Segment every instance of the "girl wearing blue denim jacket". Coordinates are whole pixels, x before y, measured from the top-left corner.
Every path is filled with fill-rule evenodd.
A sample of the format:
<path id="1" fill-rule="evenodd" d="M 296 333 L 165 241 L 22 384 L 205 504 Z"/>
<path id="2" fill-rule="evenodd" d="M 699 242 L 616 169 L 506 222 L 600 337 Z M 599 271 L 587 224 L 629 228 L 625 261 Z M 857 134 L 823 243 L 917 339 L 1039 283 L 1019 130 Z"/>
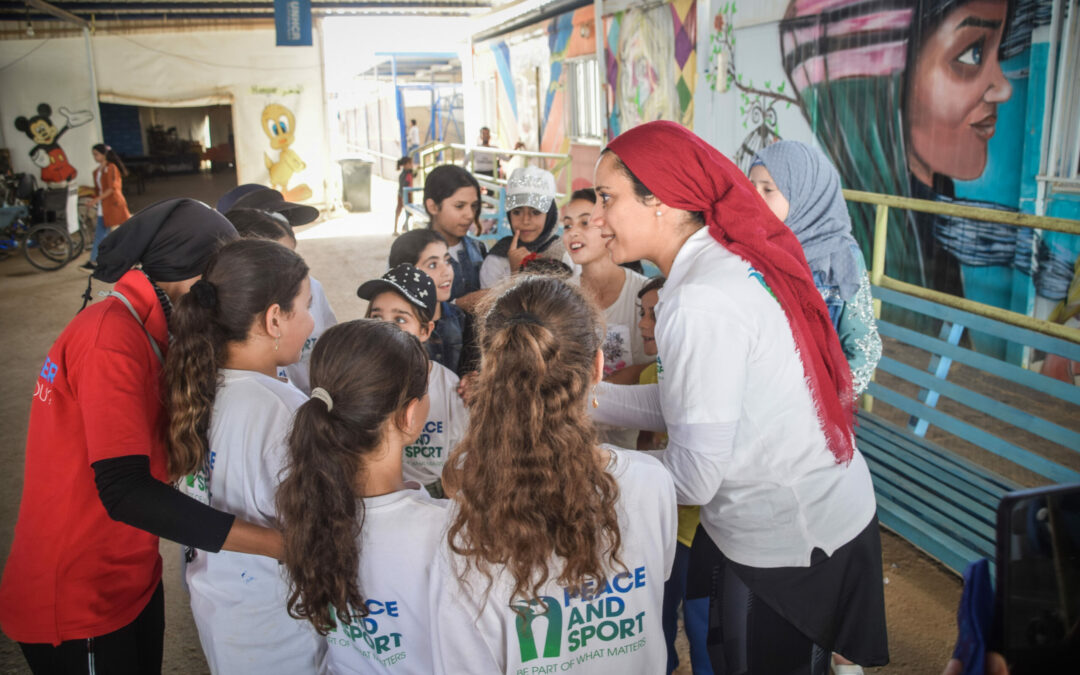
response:
<path id="1" fill-rule="evenodd" d="M 468 236 L 469 231 L 475 226 L 479 232 L 480 187 L 475 178 L 463 168 L 453 165 L 444 165 L 435 168 L 427 177 L 424 184 L 424 204 L 430 218 L 429 228 L 443 236 L 449 249 L 454 276 L 450 298 L 467 308 L 474 304 L 480 290 L 479 269 L 488 251 L 481 242 Z M 471 299 L 462 300 L 475 293 Z"/>
<path id="2" fill-rule="evenodd" d="M 864 392 L 881 357 L 882 345 L 873 314 L 870 285 L 861 251 L 851 232 L 851 223 L 837 170 L 820 150 L 796 141 L 781 141 L 760 150 L 755 156 L 748 176 L 773 213 L 792 230 L 803 247 L 815 284 L 825 301 L 853 375 L 853 385 L 856 395 Z"/>

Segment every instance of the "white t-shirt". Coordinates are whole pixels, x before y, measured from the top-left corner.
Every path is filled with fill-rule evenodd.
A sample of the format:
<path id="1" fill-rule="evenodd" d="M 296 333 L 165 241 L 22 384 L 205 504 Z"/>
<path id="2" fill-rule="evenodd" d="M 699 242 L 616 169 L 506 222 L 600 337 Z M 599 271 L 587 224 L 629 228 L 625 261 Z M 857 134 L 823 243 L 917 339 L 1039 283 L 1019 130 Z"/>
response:
<path id="1" fill-rule="evenodd" d="M 509 258 L 495 255 L 488 255 L 482 262 L 479 273 L 480 285 L 482 289 L 490 288 L 506 278 L 510 277 L 512 272 L 510 267 Z"/>
<path id="2" fill-rule="evenodd" d="M 642 338 L 638 328 L 639 312 L 639 300 L 637 295 L 641 288 L 649 282 L 648 278 L 624 267 L 625 277 L 620 294 L 611 306 L 604 310 L 607 334 L 603 347 L 605 358 L 605 376 L 628 366 L 650 362 L 652 358 L 645 355 Z"/>
<path id="3" fill-rule="evenodd" d="M 191 598 L 191 606 L 204 652 L 212 673 L 314 673 L 325 645 L 308 622 L 291 618 L 287 612 L 287 578 L 285 568 L 272 558 L 227 551 L 212 553 L 196 550 L 185 571 Z M 275 494 L 286 458 L 288 432 L 296 409 L 308 398 L 290 384 L 254 371 L 222 369 L 210 422 L 208 466 L 197 475 L 181 481 L 181 490 L 213 507 L 262 526 L 276 527 Z"/>
<path id="4" fill-rule="evenodd" d="M 653 358 L 645 355 L 641 335 L 637 325 L 639 317 L 639 300 L 637 295 L 640 290 L 650 279 L 624 267 L 624 281 L 619 295 L 613 303 L 604 310 L 606 329 L 606 335 L 602 347 L 605 358 L 605 376 L 630 365 L 652 362 Z M 620 447 L 632 449 L 636 447 L 639 430 L 598 424 L 597 428 L 602 441 Z M 580 284 L 580 279 L 571 279 L 571 282 Z"/>
<path id="5" fill-rule="evenodd" d="M 331 327 L 337 324 L 337 319 L 327 299 L 321 283 L 311 275 L 310 280 L 312 303 L 310 311 L 314 321 L 314 327 L 311 334 L 303 346 L 300 361 L 295 364 L 279 368 L 278 376 L 285 377 L 292 384 L 306 394 L 310 394 L 310 357 L 315 344 L 320 336 Z"/>
<path id="6" fill-rule="evenodd" d="M 409 146 L 418 146 L 420 143 L 420 131 L 418 125 L 411 125 L 408 130 L 408 142 Z"/>
<path id="7" fill-rule="evenodd" d="M 336 626 L 325 638 L 328 646 L 324 666 L 324 673 L 380 673 L 428 675 L 433 671 L 429 602 L 429 580 L 433 559 L 442 540 L 448 511 L 446 500 L 433 500 L 424 489 L 404 489 L 390 494 L 364 499 L 365 513 L 360 542 L 359 585 L 370 612 L 366 618 L 346 626 Z"/>
<path id="8" fill-rule="evenodd" d="M 672 479 L 657 460 L 639 453 L 608 448 L 614 460 L 608 469 L 620 487 L 617 508 L 622 544 L 619 556 L 626 568 L 611 572 L 607 586 L 582 593 L 561 587 L 551 579 L 542 588 L 541 597 L 547 598 L 549 618 L 533 617 L 528 607 L 522 608 L 529 618 L 523 621 L 508 604 L 513 581 L 504 570 L 496 574 L 490 595 L 483 601 L 487 579 L 473 569 L 469 572 L 467 588 L 462 587 L 457 576 L 465 561 L 451 553 L 445 542 L 440 546 L 431 576 L 432 641 L 436 651 L 434 673 L 498 673 L 519 674 L 571 672 L 608 675 L 612 673 L 663 673 L 667 663 L 667 649 L 661 623 L 663 589 L 673 564 L 677 516 Z M 552 560 L 551 575 L 557 577 L 559 561 Z"/>
<path id="9" fill-rule="evenodd" d="M 459 381 L 458 376 L 439 363 L 431 362 L 428 385 L 430 411 L 421 436 L 412 444 L 405 446 L 403 456 L 403 473 L 406 480 L 414 480 L 423 485 L 428 485 L 441 478 L 443 467 L 451 450 L 457 446 L 464 436 L 468 425 L 468 414 L 463 401 L 456 391 Z"/>
<path id="10" fill-rule="evenodd" d="M 858 450 L 849 464 L 838 464 L 826 444 L 786 316 L 758 273 L 743 259 L 725 249 L 703 228 L 690 237 L 676 256 L 657 306 L 658 375 L 660 404 L 671 442 L 663 460 L 673 475 L 681 504 L 702 504 L 701 520 L 707 532 L 725 555 L 740 564 L 757 567 L 807 566 L 815 546 L 830 554 L 862 531 L 874 515 L 876 506 L 868 467 Z M 706 441 L 711 432 L 734 423 L 736 427 L 731 452 L 719 452 Z"/>
<path id="11" fill-rule="evenodd" d="M 494 255 L 489 255 L 483 259 L 480 270 L 480 284 L 482 289 L 488 289 L 511 276 L 512 272 L 508 258 Z M 564 253 L 560 260 L 570 268 L 573 276 L 567 281 L 573 283 L 579 283 L 580 273 L 580 266 L 575 265 L 569 255 Z"/>

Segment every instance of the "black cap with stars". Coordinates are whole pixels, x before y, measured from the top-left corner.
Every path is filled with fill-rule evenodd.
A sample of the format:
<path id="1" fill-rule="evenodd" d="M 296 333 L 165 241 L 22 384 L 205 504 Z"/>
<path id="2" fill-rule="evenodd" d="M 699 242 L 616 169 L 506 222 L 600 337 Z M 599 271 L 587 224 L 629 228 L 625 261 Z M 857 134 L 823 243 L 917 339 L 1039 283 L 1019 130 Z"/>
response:
<path id="1" fill-rule="evenodd" d="M 426 312 L 428 317 L 433 317 L 437 306 L 437 292 L 433 279 L 410 263 L 401 263 L 387 272 L 380 278 L 367 281 L 358 288 L 357 295 L 362 299 L 370 301 L 383 292 L 392 291 L 402 296 L 409 302 Z"/>

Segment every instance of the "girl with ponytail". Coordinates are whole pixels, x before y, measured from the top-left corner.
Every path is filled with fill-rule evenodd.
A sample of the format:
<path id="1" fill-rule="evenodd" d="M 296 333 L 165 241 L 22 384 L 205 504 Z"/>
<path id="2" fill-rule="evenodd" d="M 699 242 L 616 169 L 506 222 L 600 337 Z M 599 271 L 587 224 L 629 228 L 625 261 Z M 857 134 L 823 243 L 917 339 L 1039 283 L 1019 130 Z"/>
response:
<path id="1" fill-rule="evenodd" d="M 388 322 L 358 319 L 330 328 L 315 345 L 311 362 L 312 398 L 299 407 L 288 441 L 287 476 L 276 493 L 284 531 L 286 568 L 290 579 L 288 606 L 291 616 L 307 620 L 329 643 L 324 667 L 327 672 L 401 673 L 430 674 L 432 670 L 428 605 L 428 580 L 431 562 L 445 526 L 445 502 L 433 500 L 417 484 L 406 484 L 402 477 L 402 449 L 419 435 L 428 413 L 428 358 L 418 339 Z"/>
<path id="2" fill-rule="evenodd" d="M 173 309 L 173 340 L 165 365 L 169 413 L 170 474 L 182 476 L 179 487 L 191 496 L 265 527 L 279 526 L 274 496 L 285 461 L 285 442 L 294 412 L 307 398 L 297 388 L 276 378 L 277 368 L 297 362 L 313 326 L 308 268 L 299 255 L 272 241 L 247 239 L 225 245 L 212 257 L 203 276 Z M 309 626 L 290 617 L 285 610 L 287 586 L 275 559 L 227 552 L 207 553 L 188 550 L 186 574 L 193 614 L 212 673 L 266 672 L 315 673 L 323 644 Z"/>
<path id="3" fill-rule="evenodd" d="M 594 387 L 603 376 L 602 327 L 598 311 L 578 290 L 557 279 L 524 274 L 493 290 L 479 313 L 482 365 L 470 411 L 470 427 L 444 469 L 444 479 L 454 497 L 446 545 L 441 548 L 432 575 L 432 628 L 437 655 L 435 673 L 518 673 L 525 663 L 531 672 L 555 672 L 556 665 L 572 660 L 576 673 L 663 672 L 668 658 L 661 623 L 662 589 L 671 569 L 675 547 L 676 512 L 674 486 L 668 474 L 653 457 L 601 445 L 587 411 Z"/>

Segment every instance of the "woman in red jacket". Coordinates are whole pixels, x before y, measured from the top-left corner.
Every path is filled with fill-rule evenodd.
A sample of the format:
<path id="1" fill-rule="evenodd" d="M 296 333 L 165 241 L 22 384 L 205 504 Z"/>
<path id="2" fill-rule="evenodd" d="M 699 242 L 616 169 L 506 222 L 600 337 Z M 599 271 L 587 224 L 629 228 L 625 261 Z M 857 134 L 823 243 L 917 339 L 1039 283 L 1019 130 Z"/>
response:
<path id="1" fill-rule="evenodd" d="M 95 187 L 95 195 L 90 205 L 96 207 L 97 224 L 89 262 L 83 265 L 82 269 L 93 270 L 96 266 L 99 244 L 107 236 L 111 229 L 121 224 L 131 217 L 122 190 L 122 176 L 126 176 L 128 172 L 121 159 L 111 147 L 104 144 L 97 144 L 92 147 L 92 155 L 99 165 L 93 172 Z"/>

